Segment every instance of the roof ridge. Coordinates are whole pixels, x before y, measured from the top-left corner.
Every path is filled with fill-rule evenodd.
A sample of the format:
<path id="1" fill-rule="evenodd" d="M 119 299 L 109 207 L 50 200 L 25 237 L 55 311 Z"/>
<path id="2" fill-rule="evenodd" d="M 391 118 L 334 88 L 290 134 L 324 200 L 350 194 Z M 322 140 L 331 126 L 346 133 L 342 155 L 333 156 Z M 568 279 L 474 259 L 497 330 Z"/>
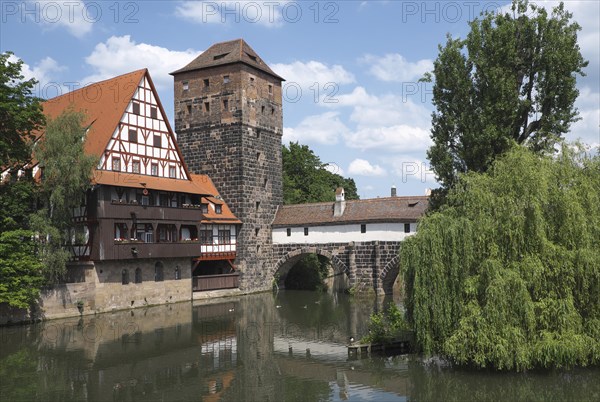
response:
<path id="1" fill-rule="evenodd" d="M 95 82 L 91 82 L 86 85 L 81 87 L 57 96 L 48 99 L 44 99 L 43 102 L 49 102 L 53 101 L 58 100 L 66 96 L 72 96 L 94 85 L 99 85 L 111 81 L 125 77 L 125 76 L 138 74 L 143 72 L 145 75 L 148 71 L 147 67 L 140 69 L 133 71 L 99 81 Z"/>

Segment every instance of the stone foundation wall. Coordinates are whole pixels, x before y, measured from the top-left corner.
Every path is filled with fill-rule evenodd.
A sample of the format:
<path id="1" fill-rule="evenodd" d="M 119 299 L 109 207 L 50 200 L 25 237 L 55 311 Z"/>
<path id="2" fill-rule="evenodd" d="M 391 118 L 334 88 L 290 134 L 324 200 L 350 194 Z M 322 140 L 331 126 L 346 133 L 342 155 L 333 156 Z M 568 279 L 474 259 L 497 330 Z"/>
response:
<path id="1" fill-rule="evenodd" d="M 69 267 L 69 277 L 78 278 L 79 282 L 62 284 L 41 291 L 39 302 L 30 311 L 11 308 L 5 304 L 0 304 L 0 325 L 33 321 L 44 319 L 65 318 L 111 311 L 186 301 L 192 301 L 192 291 L 190 258 L 160 259 L 163 266 L 163 281 L 155 281 L 155 264 L 160 260 L 146 259 L 83 263 Z M 141 271 L 142 283 L 135 283 L 135 272 L 138 267 Z M 123 285 L 122 280 L 123 269 L 128 271 L 129 283 Z M 175 267 L 179 267 L 180 279 L 175 279 Z"/>

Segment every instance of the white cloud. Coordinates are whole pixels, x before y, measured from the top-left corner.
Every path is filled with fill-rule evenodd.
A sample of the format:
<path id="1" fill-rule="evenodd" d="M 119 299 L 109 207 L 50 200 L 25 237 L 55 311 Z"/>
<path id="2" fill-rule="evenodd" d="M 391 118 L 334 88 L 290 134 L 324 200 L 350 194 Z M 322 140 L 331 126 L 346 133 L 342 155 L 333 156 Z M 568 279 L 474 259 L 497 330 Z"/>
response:
<path id="1" fill-rule="evenodd" d="M 50 57 L 46 57 L 40 61 L 33 67 L 25 63 L 22 63 L 21 72 L 25 80 L 28 80 L 34 78 L 43 86 L 51 82 L 55 79 L 55 73 L 57 73 L 66 70 L 66 67 L 58 64 L 55 60 Z M 19 59 L 16 55 L 12 55 L 7 59 L 13 63 L 17 62 Z"/>
<path id="2" fill-rule="evenodd" d="M 349 130 L 341 121 L 337 112 L 328 112 L 318 115 L 312 115 L 304 118 L 300 124 L 293 128 L 285 127 L 282 140 L 284 144 L 291 142 L 298 142 L 304 144 L 313 144 L 332 145 L 337 143 L 340 137 L 345 136 Z"/>
<path id="3" fill-rule="evenodd" d="M 580 89 L 580 94 L 575 105 L 578 108 L 580 120 L 572 124 L 570 132 L 564 136 L 566 139 L 572 141 L 578 139 L 594 147 L 600 146 L 600 93 L 594 92 L 588 87 L 584 87 Z"/>
<path id="4" fill-rule="evenodd" d="M 133 41 L 129 35 L 119 37 L 114 35 L 105 42 L 97 44 L 91 54 L 84 60 L 94 69 L 94 73 L 84 79 L 83 84 L 99 81 L 142 68 L 148 68 L 157 87 L 164 89 L 172 87 L 172 77 L 168 74 L 186 65 L 202 52 L 191 49 L 180 51 L 172 50 L 162 47 Z"/>
<path id="5" fill-rule="evenodd" d="M 326 162 L 324 168 L 329 172 L 343 176 L 345 176 L 345 171 L 337 164 L 333 162 Z"/>
<path id="6" fill-rule="evenodd" d="M 410 62 L 401 55 L 397 54 L 387 54 L 381 57 L 369 54 L 363 56 L 360 60 L 361 63 L 370 65 L 369 72 L 378 79 L 387 82 L 415 82 L 422 77 L 424 73 L 433 70 L 433 63 L 430 59 L 425 59 L 414 62 Z"/>
<path id="7" fill-rule="evenodd" d="M 268 27 L 278 27 L 282 26 L 284 21 L 297 18 L 295 14 L 297 9 L 289 11 L 286 15 L 282 15 L 282 9 L 286 7 L 290 0 L 270 1 L 260 1 L 239 0 L 235 1 L 185 1 L 176 6 L 175 11 L 175 15 L 182 19 L 201 24 L 237 24 L 243 22 L 251 24 L 256 24 Z M 294 4 L 293 8 L 299 7 Z"/>
<path id="8" fill-rule="evenodd" d="M 346 143 L 349 147 L 359 149 L 363 151 L 372 150 L 377 150 L 389 152 L 423 152 L 431 145 L 431 141 L 429 137 L 429 131 L 419 127 L 404 125 L 395 125 L 391 126 L 386 126 L 361 128 L 345 136 Z"/>
<path id="9" fill-rule="evenodd" d="M 383 176 L 386 174 L 385 170 L 378 165 L 371 165 L 369 161 L 362 159 L 354 159 L 350 164 L 348 170 L 349 174 L 359 175 L 366 176 Z"/>
<path id="10" fill-rule="evenodd" d="M 328 65 L 318 61 L 310 61 L 306 62 L 296 61 L 288 64 L 278 63 L 269 65 L 276 73 L 286 79 L 285 85 L 299 85 L 305 93 L 305 95 L 314 96 L 314 92 L 318 90 L 314 87 L 315 82 L 319 88 L 319 97 L 328 95 L 337 98 L 337 92 L 340 85 L 356 82 L 353 74 L 349 72 L 340 65 Z"/>
<path id="11" fill-rule="evenodd" d="M 93 24 L 101 20 L 103 11 L 101 5 L 95 2 L 87 3 L 78 0 L 60 1 L 47 0 L 31 1 L 31 0 L 21 6 L 33 11 L 28 16 L 37 22 L 41 22 L 45 27 L 54 28 L 61 27 L 66 28 L 69 33 L 74 36 L 80 38 L 92 31 Z"/>

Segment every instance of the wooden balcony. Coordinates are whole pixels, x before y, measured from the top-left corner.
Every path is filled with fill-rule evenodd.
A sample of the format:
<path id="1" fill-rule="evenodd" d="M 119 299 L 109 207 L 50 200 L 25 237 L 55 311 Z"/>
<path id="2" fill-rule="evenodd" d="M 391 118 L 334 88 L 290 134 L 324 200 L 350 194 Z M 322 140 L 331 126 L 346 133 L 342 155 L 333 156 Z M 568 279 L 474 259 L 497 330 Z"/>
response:
<path id="1" fill-rule="evenodd" d="M 239 273 L 234 273 L 232 274 L 211 275 L 195 276 L 192 279 L 192 288 L 194 292 L 201 291 L 205 291 L 225 289 L 231 289 L 239 287 Z"/>
<path id="2" fill-rule="evenodd" d="M 161 242 L 147 243 L 136 241 L 114 241 L 112 245 L 107 248 L 103 256 L 99 256 L 101 260 L 117 259 L 150 258 L 198 257 L 200 254 L 200 243 L 196 241 L 168 242 Z"/>
<path id="3" fill-rule="evenodd" d="M 202 218 L 202 213 L 200 208 L 188 207 L 175 207 L 159 206 L 141 205 L 136 202 L 130 203 L 114 201 L 110 202 L 102 201 L 97 210 L 97 219 L 131 219 L 132 212 L 140 219 L 154 221 L 162 220 L 199 222 Z"/>

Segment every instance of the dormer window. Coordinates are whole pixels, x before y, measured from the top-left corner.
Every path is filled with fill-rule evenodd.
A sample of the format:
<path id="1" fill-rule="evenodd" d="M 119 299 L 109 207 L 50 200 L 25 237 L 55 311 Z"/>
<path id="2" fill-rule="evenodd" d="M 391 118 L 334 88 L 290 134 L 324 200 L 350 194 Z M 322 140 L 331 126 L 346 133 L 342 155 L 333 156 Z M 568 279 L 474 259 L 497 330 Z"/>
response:
<path id="1" fill-rule="evenodd" d="M 215 205 L 215 210 L 216 214 L 222 214 L 222 206 L 220 205 Z"/>
<path id="2" fill-rule="evenodd" d="M 204 203 L 202 203 L 201 206 L 201 211 L 203 214 L 207 214 L 208 212 L 208 204 Z"/>
<path id="3" fill-rule="evenodd" d="M 213 60 L 218 60 L 222 59 L 230 53 L 228 52 L 229 53 L 218 54 L 220 55 L 213 56 Z"/>

